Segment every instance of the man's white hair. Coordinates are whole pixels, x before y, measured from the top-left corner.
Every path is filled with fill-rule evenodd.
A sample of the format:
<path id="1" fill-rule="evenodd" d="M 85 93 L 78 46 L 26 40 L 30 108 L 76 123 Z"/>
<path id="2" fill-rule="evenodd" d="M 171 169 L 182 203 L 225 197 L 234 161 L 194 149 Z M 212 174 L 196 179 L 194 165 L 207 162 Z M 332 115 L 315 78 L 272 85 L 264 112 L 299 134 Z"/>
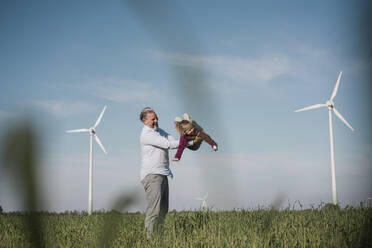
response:
<path id="1" fill-rule="evenodd" d="M 146 107 L 141 111 L 140 115 L 140 119 L 143 123 L 143 120 L 147 118 L 147 114 L 150 113 L 155 113 L 155 111 L 150 107 Z"/>

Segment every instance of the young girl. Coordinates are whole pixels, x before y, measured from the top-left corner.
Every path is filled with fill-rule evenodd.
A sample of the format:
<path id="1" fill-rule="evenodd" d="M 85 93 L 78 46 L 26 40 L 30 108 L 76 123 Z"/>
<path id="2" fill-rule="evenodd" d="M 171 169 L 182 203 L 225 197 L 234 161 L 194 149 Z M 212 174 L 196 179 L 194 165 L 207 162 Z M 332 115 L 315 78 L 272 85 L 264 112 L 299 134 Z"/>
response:
<path id="1" fill-rule="evenodd" d="M 207 142 L 207 143 L 211 145 L 213 150 L 216 151 L 218 150 L 218 146 L 216 142 L 207 134 L 203 131 L 201 127 L 186 114 L 184 114 L 184 120 L 179 119 L 181 118 L 176 118 L 175 122 L 176 126 L 176 129 L 181 136 L 179 141 L 179 145 L 175 156 L 172 161 L 179 161 L 186 146 L 187 146 L 188 142 L 192 140 L 193 144 L 187 148 L 193 150 L 197 150 L 200 146 L 203 140 Z"/>

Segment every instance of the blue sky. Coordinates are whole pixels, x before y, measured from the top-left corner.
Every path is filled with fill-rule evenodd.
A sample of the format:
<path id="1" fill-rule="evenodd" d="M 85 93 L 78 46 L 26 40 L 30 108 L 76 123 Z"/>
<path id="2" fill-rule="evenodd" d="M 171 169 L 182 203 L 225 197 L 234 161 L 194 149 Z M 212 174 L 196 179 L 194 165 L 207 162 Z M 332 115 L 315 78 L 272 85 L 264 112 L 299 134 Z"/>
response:
<path id="1" fill-rule="evenodd" d="M 372 146 L 371 141 L 370 80 L 369 69 L 371 65 L 368 47 L 364 47 L 362 3 L 343 1 L 311 2 L 285 1 L 165 1 L 150 6 L 133 1 L 112 1 L 108 3 L 97 1 L 2 1 L 0 11 L 0 138 L 15 121 L 25 116 L 32 120 L 39 135 L 42 151 L 40 155 L 41 187 L 45 202 L 44 208 L 53 211 L 86 210 L 88 200 L 88 170 L 89 136 L 85 134 L 65 134 L 68 129 L 88 128 L 93 125 L 104 105 L 108 106 L 97 133 L 109 153 L 105 156 L 94 143 L 94 209 L 110 209 L 114 200 L 122 193 L 137 191 L 137 202 L 130 207 L 130 211 L 143 211 L 145 207 L 144 193 L 139 182 L 140 158 L 139 136 L 142 126 L 137 116 L 143 107 L 151 106 L 158 112 L 160 127 L 177 137 L 173 122 L 174 118 L 188 112 L 217 142 L 221 148 L 216 154 L 205 143 L 198 152 L 186 151 L 180 163 L 171 165 L 175 178 L 170 181 L 170 209 L 197 209 L 201 204 L 193 198 L 208 194 L 207 203 L 216 209 L 251 208 L 272 203 L 279 196 L 291 202 L 298 200 L 306 206 L 332 201 L 331 186 L 328 117 L 326 108 L 294 114 L 295 109 L 318 103 L 324 103 L 330 96 L 340 70 L 344 72 L 334 105 L 357 131 L 353 132 L 340 121 L 334 118 L 335 157 L 338 197 L 341 204 L 356 205 L 372 196 L 371 169 Z M 22 209 L 22 203 L 15 185 L 4 169 L 0 170 L 0 205 L 7 211 Z"/>

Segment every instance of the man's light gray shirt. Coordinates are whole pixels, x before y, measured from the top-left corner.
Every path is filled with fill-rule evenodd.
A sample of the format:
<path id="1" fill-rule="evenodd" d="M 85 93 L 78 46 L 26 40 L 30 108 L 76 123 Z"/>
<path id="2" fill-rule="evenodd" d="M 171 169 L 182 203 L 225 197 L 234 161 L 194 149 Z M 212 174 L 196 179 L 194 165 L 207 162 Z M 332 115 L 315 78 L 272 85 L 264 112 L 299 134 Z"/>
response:
<path id="1" fill-rule="evenodd" d="M 141 182 L 148 174 L 159 174 L 174 177 L 169 167 L 169 149 L 177 149 L 180 142 L 160 128 L 155 131 L 155 130 L 145 125 L 144 126 L 141 133 L 140 139 L 142 158 L 141 164 L 142 163 L 140 175 Z"/>

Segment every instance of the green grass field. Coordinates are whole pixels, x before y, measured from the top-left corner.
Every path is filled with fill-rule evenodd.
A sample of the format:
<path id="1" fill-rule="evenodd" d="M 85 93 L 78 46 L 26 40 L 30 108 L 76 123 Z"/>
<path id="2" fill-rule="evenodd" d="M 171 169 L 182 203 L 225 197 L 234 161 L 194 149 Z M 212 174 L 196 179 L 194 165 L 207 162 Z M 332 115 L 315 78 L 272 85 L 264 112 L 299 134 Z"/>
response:
<path id="1" fill-rule="evenodd" d="M 372 209 L 362 207 L 341 209 L 324 206 L 322 208 L 302 210 L 285 209 L 280 211 L 267 209 L 224 211 L 189 211 L 168 213 L 165 224 L 163 235 L 158 234 L 148 241 L 145 237 L 144 224 L 145 215 L 140 213 L 96 212 L 89 216 L 85 213 L 77 212 L 57 213 L 4 213 L 0 215 L 0 247 L 126 247 L 258 247 L 338 247 L 372 247 Z"/>

